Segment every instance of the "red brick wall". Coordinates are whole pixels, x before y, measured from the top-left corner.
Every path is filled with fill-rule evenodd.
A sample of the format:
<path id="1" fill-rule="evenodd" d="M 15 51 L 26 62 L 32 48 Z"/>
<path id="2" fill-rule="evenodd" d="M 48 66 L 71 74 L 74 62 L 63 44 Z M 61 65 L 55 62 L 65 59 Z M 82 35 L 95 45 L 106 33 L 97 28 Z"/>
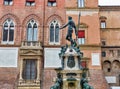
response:
<path id="1" fill-rule="evenodd" d="M 53 69 L 45 69 L 44 71 L 43 84 L 43 89 L 50 89 L 50 87 L 54 85 L 55 81 L 53 80 L 56 78 L 57 74 L 55 70 Z"/>
<path id="2" fill-rule="evenodd" d="M 85 7 L 95 8 L 98 7 L 98 0 L 85 0 Z M 74 8 L 78 6 L 78 0 L 65 0 L 65 6 L 70 8 Z"/>
<path id="3" fill-rule="evenodd" d="M 89 70 L 90 74 L 90 79 L 89 84 L 95 88 L 93 89 L 109 89 L 109 87 L 106 80 L 105 79 L 104 74 L 103 76 L 103 71 L 101 70 Z"/>
<path id="4" fill-rule="evenodd" d="M 17 84 L 18 74 L 19 73 L 17 69 L 18 68 L 0 68 L 0 89 L 15 89 L 16 86 L 17 88 Z"/>
<path id="5" fill-rule="evenodd" d="M 57 6 L 53 7 L 48 6 L 47 3 L 48 0 L 45 0 L 45 7 L 46 5 L 45 10 L 45 18 L 44 25 L 45 23 L 44 34 L 44 39 L 45 45 L 49 45 L 49 23 L 53 20 L 58 20 L 60 23 L 60 25 L 64 24 L 65 22 L 66 15 L 65 10 L 65 0 L 57 0 Z M 62 37 L 64 37 L 63 32 L 64 34 L 64 31 L 60 31 L 61 33 L 60 39 L 61 37 L 61 43 L 65 42 L 64 41 L 63 42 Z"/>
<path id="6" fill-rule="evenodd" d="M 67 20 L 66 16 L 65 7 L 77 7 L 77 0 L 57 0 L 57 6 L 55 7 L 48 7 L 47 4 L 47 0 L 39 0 L 35 0 L 36 4 L 35 6 L 25 6 L 25 0 L 14 0 L 14 4 L 11 6 L 4 6 L 3 4 L 3 0 L 0 3 L 0 29 L 2 29 L 2 25 L 6 18 L 7 19 L 9 17 L 13 19 L 14 20 L 16 24 L 15 35 L 15 45 L 12 46 L 20 45 L 22 40 L 23 41 L 26 40 L 26 27 L 27 21 L 28 21 L 33 18 L 39 23 L 39 36 L 38 40 L 43 42 L 43 29 L 44 31 L 44 45 L 48 45 L 49 41 L 49 33 L 48 26 L 49 22 L 53 19 L 57 19 L 59 20 L 61 25 L 68 21 Z M 88 44 L 97 44 L 97 46 L 100 42 L 100 38 L 99 23 L 99 16 L 98 12 L 97 14 L 93 14 L 92 16 L 89 15 L 85 16 L 81 16 L 81 22 L 85 23 L 89 26 L 88 33 Z M 19 72 L 17 70 L 19 69 L 15 68 L 0 68 L 0 89 L 4 88 L 9 87 L 9 89 L 13 89 L 13 88 L 15 85 L 17 78 Z M 90 70 L 91 76 L 91 81 L 90 83 L 95 86 L 95 89 L 107 89 L 106 86 L 106 85 L 101 88 L 100 88 L 103 83 L 100 81 L 102 81 L 106 84 L 103 77 L 102 72 L 101 70 L 92 70 L 91 72 Z M 51 69 L 52 70 L 44 70 L 43 85 L 43 89 L 49 89 L 52 84 L 53 86 L 54 82 L 52 80 L 55 76 L 56 78 L 56 73 L 55 71 Z M 98 0 L 85 0 L 85 6 L 93 8 L 98 6 Z M 66 34 L 66 30 L 62 30 L 61 33 L 61 43 L 64 44 L 66 43 L 65 38 Z M 78 16 L 73 16 L 73 18 L 77 24 L 78 18 Z M 2 30 L 0 30 L 0 40 L 2 40 Z M 97 81 L 99 75 L 100 77 L 99 81 Z M 43 21 L 44 23 L 44 30 L 43 27 Z M 100 52 L 100 49 L 99 51 L 96 52 Z M 45 9 L 45 14 L 44 12 Z M 89 54 L 90 55 L 91 51 Z M 45 1 L 45 3 L 43 2 Z M 94 40 L 93 38 L 94 36 Z M 44 6 L 45 5 L 45 8 Z M 94 33 L 96 34 L 93 34 Z"/>
<path id="7" fill-rule="evenodd" d="M 39 26 L 42 25 L 43 19 L 43 10 L 44 0 L 34 0 L 36 1 L 36 5 L 34 6 L 25 6 L 25 0 L 14 0 L 14 2 L 12 6 L 7 6 L 3 5 L 3 1 L 1 4 L 0 2 L 0 26 L 1 24 L 0 28 L 2 29 L 2 25 L 5 20 L 10 17 L 11 18 L 14 20 L 16 26 L 15 31 L 15 43 L 16 45 L 20 45 L 21 44 L 21 40 L 25 40 L 26 36 L 25 29 L 26 31 L 26 24 L 27 22 L 25 21 L 28 21 L 33 18 L 37 20 L 39 22 Z M 0 31 L 0 40 L 2 40 L 2 31 Z M 39 38 L 40 41 L 42 41 L 42 38 Z M 40 36 L 42 33 L 42 31 L 41 31 Z M 43 30 L 41 29 L 40 29 L 39 30 Z M 37 17 L 39 18 L 36 18 Z"/>

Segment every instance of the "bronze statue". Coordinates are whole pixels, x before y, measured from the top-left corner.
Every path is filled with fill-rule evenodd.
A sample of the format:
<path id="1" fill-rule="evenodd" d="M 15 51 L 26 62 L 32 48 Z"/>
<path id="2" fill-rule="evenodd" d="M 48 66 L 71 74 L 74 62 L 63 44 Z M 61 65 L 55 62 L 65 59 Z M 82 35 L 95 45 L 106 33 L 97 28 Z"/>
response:
<path id="1" fill-rule="evenodd" d="M 80 84 L 82 89 L 95 89 L 93 87 L 88 84 L 88 80 L 86 78 L 86 73 L 84 73 L 86 72 L 82 73 L 82 76 Z"/>
<path id="2" fill-rule="evenodd" d="M 72 45 L 73 43 L 74 45 L 74 40 L 72 38 L 73 28 L 75 31 L 76 37 L 77 35 L 77 31 L 74 21 L 73 21 L 71 16 L 69 16 L 68 19 L 68 23 L 61 27 L 59 28 L 62 29 L 68 26 L 68 31 L 66 36 L 66 40 L 70 41 Z"/>
<path id="3" fill-rule="evenodd" d="M 51 89 L 62 89 L 62 87 L 63 83 L 62 78 L 60 73 L 57 74 L 57 79 L 55 83 L 52 87 L 49 88 Z"/>

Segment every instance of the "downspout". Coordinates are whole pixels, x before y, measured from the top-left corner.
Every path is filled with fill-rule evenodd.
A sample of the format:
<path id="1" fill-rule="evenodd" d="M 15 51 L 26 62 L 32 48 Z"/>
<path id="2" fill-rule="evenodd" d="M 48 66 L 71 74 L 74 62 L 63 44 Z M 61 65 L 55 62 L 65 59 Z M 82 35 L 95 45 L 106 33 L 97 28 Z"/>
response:
<path id="1" fill-rule="evenodd" d="M 43 51 L 43 55 L 41 63 L 42 64 L 41 67 L 42 67 L 41 70 L 41 77 L 40 81 L 41 79 L 40 84 L 40 89 L 43 89 L 44 87 L 44 41 L 45 43 L 44 39 L 45 41 L 44 36 L 45 24 L 45 7 L 46 5 L 45 4 L 46 0 L 44 0 L 43 5 L 43 20 L 42 29 L 43 27 L 42 31 L 43 29 L 42 33 L 43 31 L 42 38 L 42 43 L 43 41 L 42 45 Z"/>

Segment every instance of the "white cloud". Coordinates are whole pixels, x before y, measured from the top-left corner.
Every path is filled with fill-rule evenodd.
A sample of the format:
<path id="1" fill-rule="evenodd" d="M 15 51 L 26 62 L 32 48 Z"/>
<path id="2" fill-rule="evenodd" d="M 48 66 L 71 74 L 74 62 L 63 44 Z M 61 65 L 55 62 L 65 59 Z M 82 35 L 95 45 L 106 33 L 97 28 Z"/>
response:
<path id="1" fill-rule="evenodd" d="M 120 7 L 120 0 L 99 0 L 99 5 L 113 5 L 118 6 L 119 5 Z"/>

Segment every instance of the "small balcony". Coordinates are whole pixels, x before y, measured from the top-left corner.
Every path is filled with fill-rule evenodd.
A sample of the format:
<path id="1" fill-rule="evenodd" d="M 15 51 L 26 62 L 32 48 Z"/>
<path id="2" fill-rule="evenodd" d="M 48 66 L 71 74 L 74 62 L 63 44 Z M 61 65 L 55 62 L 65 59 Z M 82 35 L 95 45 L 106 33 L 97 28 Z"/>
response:
<path id="1" fill-rule="evenodd" d="M 24 48 L 42 48 L 42 46 L 41 42 L 37 41 L 22 41 L 21 47 Z"/>

